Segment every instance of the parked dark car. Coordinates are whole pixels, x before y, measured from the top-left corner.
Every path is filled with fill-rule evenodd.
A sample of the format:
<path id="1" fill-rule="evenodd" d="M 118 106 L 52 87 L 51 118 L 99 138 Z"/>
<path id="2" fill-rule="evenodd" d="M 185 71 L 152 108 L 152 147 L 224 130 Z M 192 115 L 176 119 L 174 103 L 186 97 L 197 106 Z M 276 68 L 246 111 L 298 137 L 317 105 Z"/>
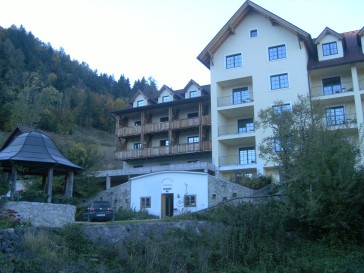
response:
<path id="1" fill-rule="evenodd" d="M 115 217 L 115 215 L 114 210 L 109 201 L 94 201 L 88 209 L 88 215 L 87 220 L 90 221 L 113 221 Z"/>

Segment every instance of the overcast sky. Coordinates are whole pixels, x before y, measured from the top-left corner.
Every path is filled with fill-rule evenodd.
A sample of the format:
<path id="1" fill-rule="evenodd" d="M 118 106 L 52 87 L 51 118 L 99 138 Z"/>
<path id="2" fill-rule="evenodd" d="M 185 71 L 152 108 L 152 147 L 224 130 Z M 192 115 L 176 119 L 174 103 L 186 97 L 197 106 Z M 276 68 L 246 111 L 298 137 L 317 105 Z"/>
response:
<path id="1" fill-rule="evenodd" d="M 92 70 L 113 75 L 117 81 L 122 73 L 131 80 L 131 84 L 138 79 L 152 77 L 157 80 L 159 88 L 165 84 L 174 89 L 183 89 L 191 78 L 202 85 L 209 84 L 209 70 L 196 59 L 199 54 L 244 2 L 243 0 L 61 0 L 0 0 L 0 26 L 6 28 L 14 24 L 18 27 L 22 25 L 28 31 L 45 43 L 50 43 L 54 49 L 63 48 L 71 58 L 80 62 L 86 62 Z M 314 38 L 327 26 L 340 33 L 360 29 L 364 26 L 364 0 L 255 0 L 253 2 L 272 12 L 307 32 Z"/>

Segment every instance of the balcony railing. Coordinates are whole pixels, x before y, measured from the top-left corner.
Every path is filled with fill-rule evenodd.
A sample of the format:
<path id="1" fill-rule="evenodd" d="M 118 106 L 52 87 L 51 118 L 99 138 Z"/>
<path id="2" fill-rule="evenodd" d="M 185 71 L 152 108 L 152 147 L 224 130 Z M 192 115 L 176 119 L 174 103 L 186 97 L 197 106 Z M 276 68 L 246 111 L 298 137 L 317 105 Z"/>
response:
<path id="1" fill-rule="evenodd" d="M 243 165 L 256 164 L 256 159 L 254 158 L 241 158 L 237 155 L 230 155 L 228 156 L 221 156 L 219 159 L 219 165 L 222 166 L 228 166 L 239 165 Z"/>
<path id="2" fill-rule="evenodd" d="M 342 82 L 341 84 L 335 85 L 330 88 L 324 89 L 324 86 L 320 85 L 321 86 L 311 86 L 311 91 L 312 97 L 326 96 L 329 95 L 338 94 L 348 92 L 352 92 L 353 90 L 353 86 L 352 82 Z"/>
<path id="3" fill-rule="evenodd" d="M 329 126 L 336 126 L 351 125 L 355 125 L 357 124 L 356 113 L 349 113 L 347 114 L 328 115 L 326 115 L 325 120 L 326 125 Z"/>
<path id="4" fill-rule="evenodd" d="M 243 98 L 240 97 L 238 98 L 231 95 L 229 96 L 218 97 L 217 100 L 217 106 L 219 107 L 235 105 L 239 105 L 247 103 L 253 102 L 253 98 L 251 93 L 250 96 L 251 97 Z"/>
<path id="5" fill-rule="evenodd" d="M 164 122 L 145 124 L 141 126 L 124 127 L 120 128 L 117 132 L 117 136 L 120 137 L 134 136 L 139 135 L 143 133 L 156 133 L 170 130 L 182 129 L 194 127 L 197 127 L 201 125 L 211 125 L 211 115 L 206 115 L 204 116 L 198 117 L 185 119 L 175 120 Z"/>
<path id="6" fill-rule="evenodd" d="M 364 90 L 364 79 L 360 79 L 359 82 L 359 88 L 360 90 Z"/>
<path id="7" fill-rule="evenodd" d="M 211 151 L 211 141 L 203 141 L 205 142 L 189 143 L 176 145 L 159 147 L 141 149 L 137 150 L 124 150 L 115 152 L 115 158 L 121 160 L 133 159 L 142 158 L 149 158 L 162 156 L 173 155 L 180 155 L 190 153 L 207 152 Z"/>
<path id="8" fill-rule="evenodd" d="M 218 136 L 232 135 L 237 134 L 244 134 L 251 133 L 255 131 L 254 126 L 254 124 L 248 124 L 248 126 L 244 127 L 238 127 L 237 125 L 233 125 L 219 126 L 218 131 Z"/>

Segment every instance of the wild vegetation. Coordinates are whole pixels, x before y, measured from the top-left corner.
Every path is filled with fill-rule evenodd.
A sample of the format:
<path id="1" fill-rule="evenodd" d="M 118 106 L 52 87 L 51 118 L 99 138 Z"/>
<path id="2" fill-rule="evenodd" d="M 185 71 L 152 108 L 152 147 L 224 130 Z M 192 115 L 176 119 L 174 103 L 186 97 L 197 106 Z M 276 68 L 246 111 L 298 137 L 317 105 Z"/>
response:
<path id="1" fill-rule="evenodd" d="M 157 91 L 157 83 L 153 78 L 136 80 L 132 87 L 128 78 L 123 75 L 117 80 L 112 76 L 96 71 L 92 71 L 86 62 L 80 63 L 76 60 L 72 60 L 62 48 L 57 50 L 39 40 L 30 32 L 26 31 L 24 27 L 18 27 L 13 26 L 7 29 L 0 28 L 0 131 L 10 131 L 18 124 L 25 124 L 37 128 L 66 135 L 71 134 L 75 126 L 94 128 L 111 132 L 114 124 L 109 112 L 123 108 L 137 90 L 142 90 L 146 93 L 152 93 Z"/>
<path id="2" fill-rule="evenodd" d="M 66 226 L 60 230 L 31 232 L 27 233 L 19 248 L 12 255 L 0 254 L 0 267 L 3 273 L 24 272 L 98 272 L 138 272 L 142 273 L 153 272 L 175 272 L 208 273 L 212 272 L 221 273 L 225 272 L 274 273 L 294 273 L 298 272 L 317 273 L 362 273 L 364 268 L 364 248 L 360 242 L 346 239 L 336 240 L 329 238 L 314 240 L 303 233 L 298 234 L 293 230 L 287 231 L 287 218 L 288 208 L 284 202 L 276 201 L 270 201 L 258 204 L 243 204 L 232 206 L 221 206 L 201 213 L 187 214 L 173 220 L 193 219 L 215 223 L 224 224 L 225 230 L 218 235 L 208 231 L 199 234 L 192 230 L 172 230 L 162 238 L 150 238 L 142 241 L 136 238 L 122 243 L 107 244 L 93 243 L 82 234 L 82 227 L 77 225 Z"/>

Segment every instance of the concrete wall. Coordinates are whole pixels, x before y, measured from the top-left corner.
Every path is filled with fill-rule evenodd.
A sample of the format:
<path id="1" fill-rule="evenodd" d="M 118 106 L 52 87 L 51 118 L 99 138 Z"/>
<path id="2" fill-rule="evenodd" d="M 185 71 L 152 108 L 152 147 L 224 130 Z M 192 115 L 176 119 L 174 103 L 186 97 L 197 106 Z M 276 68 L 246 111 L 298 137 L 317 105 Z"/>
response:
<path id="1" fill-rule="evenodd" d="M 75 217 L 76 207 L 72 205 L 62 204 L 43 203 L 18 201 L 14 202 L 13 201 L 9 201 L 5 203 L 2 209 L 4 211 L 9 210 L 13 210 L 20 219 L 32 222 L 31 223 L 33 227 L 61 227 L 66 224 L 70 224 L 75 222 Z"/>

